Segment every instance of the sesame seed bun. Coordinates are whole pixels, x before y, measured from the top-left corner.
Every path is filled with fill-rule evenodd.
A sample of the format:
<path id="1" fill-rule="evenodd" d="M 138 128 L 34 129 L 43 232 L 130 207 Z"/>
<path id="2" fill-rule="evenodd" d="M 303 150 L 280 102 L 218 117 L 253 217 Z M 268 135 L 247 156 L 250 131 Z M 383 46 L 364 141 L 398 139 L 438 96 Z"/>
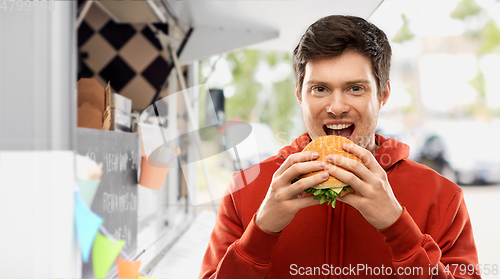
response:
<path id="1" fill-rule="evenodd" d="M 363 164 L 363 163 L 359 158 L 352 154 L 344 150 L 342 147 L 344 143 L 353 143 L 352 141 L 346 138 L 340 136 L 332 135 L 325 136 L 319 137 L 313 140 L 304 148 L 302 152 L 307 151 L 315 151 L 319 153 L 318 157 L 315 161 L 323 161 L 327 163 L 327 164 L 334 165 L 328 162 L 327 157 L 329 154 L 333 154 L 342 156 L 348 158 L 353 159 Z M 334 177 L 330 176 L 329 179 L 318 185 L 312 188 L 319 189 L 330 189 L 339 190 L 348 185 Z M 299 176 L 299 179 L 312 176 L 323 171 L 323 170 Z M 346 195 L 349 191 L 341 191 L 340 196 Z"/>

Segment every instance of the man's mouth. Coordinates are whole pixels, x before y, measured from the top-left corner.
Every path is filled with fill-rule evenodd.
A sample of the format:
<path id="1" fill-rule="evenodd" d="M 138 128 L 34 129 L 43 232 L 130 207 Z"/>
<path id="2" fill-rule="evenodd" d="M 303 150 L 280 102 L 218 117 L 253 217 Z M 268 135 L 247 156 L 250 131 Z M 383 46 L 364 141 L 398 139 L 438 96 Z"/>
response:
<path id="1" fill-rule="evenodd" d="M 336 135 L 344 137 L 348 139 L 351 139 L 355 126 L 355 125 L 350 123 L 346 123 L 344 124 L 336 124 L 324 125 L 323 129 L 325 130 L 326 135 Z"/>

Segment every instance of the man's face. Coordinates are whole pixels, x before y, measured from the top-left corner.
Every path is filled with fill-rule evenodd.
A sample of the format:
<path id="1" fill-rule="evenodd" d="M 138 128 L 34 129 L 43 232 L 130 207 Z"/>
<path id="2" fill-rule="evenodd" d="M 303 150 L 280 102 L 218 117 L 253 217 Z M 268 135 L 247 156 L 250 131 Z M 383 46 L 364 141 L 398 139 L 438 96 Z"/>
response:
<path id="1" fill-rule="evenodd" d="M 373 152 L 377 149 L 374 140 L 374 133 L 377 123 L 379 110 L 386 102 L 390 94 L 390 86 L 388 82 L 379 101 L 377 94 L 377 86 L 370 59 L 359 52 L 347 51 L 335 58 L 322 58 L 310 61 L 306 64 L 303 84 L 300 98 L 296 90 L 296 94 L 302 109 L 305 126 L 312 139 L 326 135 L 340 135 L 350 139 L 359 145 Z"/>

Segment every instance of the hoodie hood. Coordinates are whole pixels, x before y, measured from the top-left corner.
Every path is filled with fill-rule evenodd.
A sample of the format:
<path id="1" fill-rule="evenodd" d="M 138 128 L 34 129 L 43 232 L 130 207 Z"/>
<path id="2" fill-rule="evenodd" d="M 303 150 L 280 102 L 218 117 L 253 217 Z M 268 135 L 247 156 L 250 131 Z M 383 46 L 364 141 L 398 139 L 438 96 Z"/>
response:
<path id="1" fill-rule="evenodd" d="M 410 147 L 404 143 L 400 142 L 393 138 L 389 138 L 387 139 L 382 136 L 378 134 L 375 134 L 375 141 L 379 147 L 374 155 L 377 161 L 386 171 L 398 162 L 404 159 L 408 158 L 410 151 Z"/>
<path id="2" fill-rule="evenodd" d="M 387 139 L 382 136 L 378 134 L 375 134 L 375 141 L 379 147 L 374 154 L 375 158 L 379 164 L 386 171 L 398 162 L 409 157 L 409 146 L 392 138 Z M 310 143 L 311 139 L 308 133 L 304 133 L 292 142 L 292 144 L 281 149 L 278 153 L 281 156 L 286 159 L 289 155 L 300 152 Z"/>

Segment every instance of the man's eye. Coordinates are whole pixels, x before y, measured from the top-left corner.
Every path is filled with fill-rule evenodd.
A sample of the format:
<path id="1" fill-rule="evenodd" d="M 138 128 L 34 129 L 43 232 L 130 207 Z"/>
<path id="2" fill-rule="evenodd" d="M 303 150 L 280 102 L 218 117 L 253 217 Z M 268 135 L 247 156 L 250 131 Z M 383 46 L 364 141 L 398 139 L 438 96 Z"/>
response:
<path id="1" fill-rule="evenodd" d="M 323 93 L 327 90 L 323 87 L 316 87 L 314 88 L 313 89 L 313 90 L 319 93 Z"/>
<path id="2" fill-rule="evenodd" d="M 350 88 L 350 91 L 355 93 L 359 93 L 363 92 L 363 88 L 360 86 L 354 86 Z"/>

